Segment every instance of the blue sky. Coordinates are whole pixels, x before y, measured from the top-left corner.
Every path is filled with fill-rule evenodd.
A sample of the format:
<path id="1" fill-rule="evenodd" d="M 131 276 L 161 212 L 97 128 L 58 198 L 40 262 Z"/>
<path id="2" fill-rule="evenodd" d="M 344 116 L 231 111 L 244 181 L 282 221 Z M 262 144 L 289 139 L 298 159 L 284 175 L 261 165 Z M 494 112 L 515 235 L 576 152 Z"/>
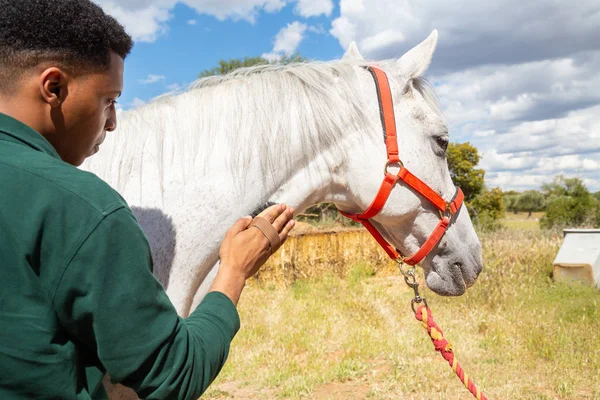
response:
<path id="1" fill-rule="evenodd" d="M 354 40 L 365 57 L 374 60 L 399 56 L 423 40 L 436 28 L 439 32 L 438 46 L 426 77 L 434 83 L 455 142 L 469 141 L 478 148 L 482 156 L 480 164 L 486 171 L 486 186 L 520 190 L 538 189 L 559 174 L 580 177 L 591 190 L 600 191 L 600 90 L 600 3 L 596 0 L 578 0 L 577 6 L 551 0 L 518 0 L 431 2 L 407 0 L 94 0 L 124 25 L 137 43 L 126 63 L 125 88 L 119 106 L 126 109 L 140 105 L 167 91 L 194 81 L 200 71 L 215 66 L 219 59 L 280 55 L 297 52 L 310 59 L 327 60 L 340 58 L 349 44 Z"/>

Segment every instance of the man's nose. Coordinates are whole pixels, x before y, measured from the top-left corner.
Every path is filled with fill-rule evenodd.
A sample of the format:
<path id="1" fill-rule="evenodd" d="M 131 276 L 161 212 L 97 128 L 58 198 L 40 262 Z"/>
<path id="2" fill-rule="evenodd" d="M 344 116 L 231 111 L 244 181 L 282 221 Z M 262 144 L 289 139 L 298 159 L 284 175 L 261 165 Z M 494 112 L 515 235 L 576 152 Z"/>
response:
<path id="1" fill-rule="evenodd" d="M 116 117 L 110 117 L 112 118 L 108 118 L 105 125 L 105 130 L 111 132 L 115 130 L 117 126 L 117 122 Z"/>

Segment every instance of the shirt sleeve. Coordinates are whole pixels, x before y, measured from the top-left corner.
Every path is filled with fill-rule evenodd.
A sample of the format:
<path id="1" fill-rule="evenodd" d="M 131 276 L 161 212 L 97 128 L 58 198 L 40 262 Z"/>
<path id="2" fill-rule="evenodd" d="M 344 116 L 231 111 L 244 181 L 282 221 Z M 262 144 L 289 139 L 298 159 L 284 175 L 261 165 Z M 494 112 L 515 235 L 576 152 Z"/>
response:
<path id="1" fill-rule="evenodd" d="M 95 228 L 83 243 L 67 266 L 54 294 L 54 305 L 64 327 L 86 351 L 95 353 L 113 380 L 133 388 L 141 397 L 151 399 L 197 399 L 215 378 L 227 359 L 230 343 L 240 326 L 239 317 L 235 306 L 227 296 L 219 292 L 209 293 L 193 313 L 186 319 L 180 318 L 161 285 L 152 274 L 152 258 L 146 237 L 129 209 L 121 208 L 105 217 Z"/>

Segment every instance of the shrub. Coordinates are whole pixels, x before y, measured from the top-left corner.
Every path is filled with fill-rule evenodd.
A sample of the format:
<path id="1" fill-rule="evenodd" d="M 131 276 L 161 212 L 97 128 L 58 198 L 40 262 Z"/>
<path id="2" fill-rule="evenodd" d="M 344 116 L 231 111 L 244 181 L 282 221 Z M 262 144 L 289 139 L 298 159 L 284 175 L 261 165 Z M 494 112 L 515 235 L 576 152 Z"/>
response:
<path id="1" fill-rule="evenodd" d="M 574 197 L 566 196 L 558 196 L 549 201 L 547 206 L 545 215 L 540 219 L 540 227 L 547 229 L 555 228 L 578 227 L 597 225 L 600 221 L 600 209 L 598 205 L 598 201 L 588 194 L 587 196 Z"/>
<path id="2" fill-rule="evenodd" d="M 470 213 L 473 217 L 474 224 L 482 231 L 493 231 L 498 229 L 502 226 L 499 220 L 504 216 L 505 211 L 503 198 L 503 194 L 500 188 L 495 188 L 491 190 L 485 189 L 482 193 L 478 195 L 468 204 Z"/>

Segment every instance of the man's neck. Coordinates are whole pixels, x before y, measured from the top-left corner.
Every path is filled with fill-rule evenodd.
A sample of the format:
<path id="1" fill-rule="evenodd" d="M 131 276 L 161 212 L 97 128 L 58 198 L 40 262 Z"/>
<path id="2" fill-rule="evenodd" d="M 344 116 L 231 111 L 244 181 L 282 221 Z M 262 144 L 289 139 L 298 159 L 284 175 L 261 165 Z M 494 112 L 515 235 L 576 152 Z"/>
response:
<path id="1" fill-rule="evenodd" d="M 8 98 L 4 96 L 0 96 L 0 112 L 17 120 L 43 135 L 44 127 L 43 120 L 43 114 L 40 109 L 17 98 Z"/>

